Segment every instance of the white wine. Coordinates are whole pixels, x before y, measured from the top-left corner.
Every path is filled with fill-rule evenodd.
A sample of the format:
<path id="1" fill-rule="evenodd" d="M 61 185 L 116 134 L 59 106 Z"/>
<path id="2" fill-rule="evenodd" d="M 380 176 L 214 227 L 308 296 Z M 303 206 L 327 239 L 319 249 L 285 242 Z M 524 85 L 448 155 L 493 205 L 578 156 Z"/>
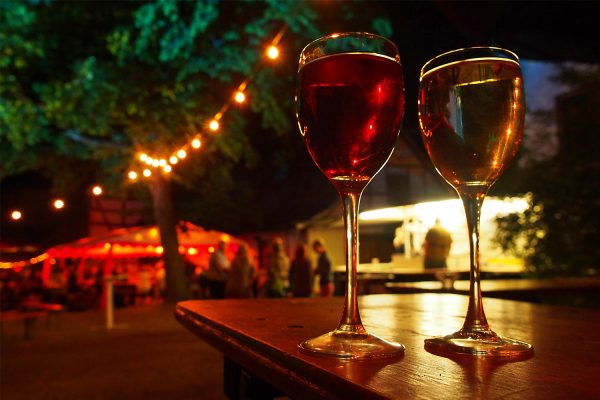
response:
<path id="1" fill-rule="evenodd" d="M 419 99 L 419 120 L 425 146 L 433 163 L 440 174 L 454 187 L 473 186 L 489 187 L 495 182 L 515 156 L 522 137 L 525 109 L 522 78 L 520 68 L 517 62 L 489 57 L 472 59 L 444 65 L 430 70 L 421 77 Z"/>

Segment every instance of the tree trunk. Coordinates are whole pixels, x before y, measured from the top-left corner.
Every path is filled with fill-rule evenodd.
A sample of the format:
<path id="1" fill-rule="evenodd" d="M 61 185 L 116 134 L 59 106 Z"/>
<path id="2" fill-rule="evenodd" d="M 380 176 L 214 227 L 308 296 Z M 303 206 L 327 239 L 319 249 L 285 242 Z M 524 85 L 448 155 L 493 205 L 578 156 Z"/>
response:
<path id="1" fill-rule="evenodd" d="M 171 194 L 170 180 L 159 173 L 156 173 L 149 186 L 152 197 L 155 219 L 159 229 L 163 251 L 162 256 L 165 264 L 166 280 L 166 296 L 168 301 L 177 301 L 184 300 L 189 298 L 189 291 L 183 261 L 178 251 L 179 245 L 176 230 L 177 221 L 175 217 L 174 209 Z"/>

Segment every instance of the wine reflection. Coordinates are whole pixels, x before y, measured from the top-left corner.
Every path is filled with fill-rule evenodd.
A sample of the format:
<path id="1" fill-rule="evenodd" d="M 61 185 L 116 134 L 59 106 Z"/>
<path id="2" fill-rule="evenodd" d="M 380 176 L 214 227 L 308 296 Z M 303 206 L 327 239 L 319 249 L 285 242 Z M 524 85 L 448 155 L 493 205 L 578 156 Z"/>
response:
<path id="1" fill-rule="evenodd" d="M 436 355 L 445 357 L 451 360 L 460 366 L 464 382 L 468 383 L 468 398 L 473 399 L 486 399 L 495 397 L 491 394 L 489 389 L 493 387 L 492 382 L 497 370 L 506 364 L 512 363 L 516 361 L 524 361 L 533 357 L 533 354 L 527 354 L 518 359 L 511 358 L 509 359 L 497 357 L 477 357 L 467 354 L 461 354 L 449 352 L 436 352 L 428 349 L 426 350 Z"/>

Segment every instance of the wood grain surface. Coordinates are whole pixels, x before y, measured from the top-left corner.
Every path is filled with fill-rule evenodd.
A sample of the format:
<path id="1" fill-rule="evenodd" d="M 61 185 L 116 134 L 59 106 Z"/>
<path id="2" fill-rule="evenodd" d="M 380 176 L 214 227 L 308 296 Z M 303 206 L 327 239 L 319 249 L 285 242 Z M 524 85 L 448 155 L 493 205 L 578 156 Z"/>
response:
<path id="1" fill-rule="evenodd" d="M 345 362 L 302 354 L 297 350 L 297 342 L 327 332 L 335 327 L 341 314 L 342 298 L 230 300 L 207 300 L 180 302 L 174 313 L 183 325 L 243 367 L 295 399 L 600 399 L 600 312 L 595 310 L 549 306 L 494 299 L 484 299 L 486 313 L 491 326 L 497 333 L 533 343 L 536 355 L 526 360 L 515 362 L 503 362 L 477 357 L 448 358 L 428 353 L 423 346 L 425 338 L 452 333 L 461 327 L 466 309 L 467 297 L 453 294 L 411 294 L 407 295 L 374 295 L 360 297 L 362 321 L 369 331 L 384 338 L 400 342 L 407 346 L 403 358 L 384 361 Z"/>

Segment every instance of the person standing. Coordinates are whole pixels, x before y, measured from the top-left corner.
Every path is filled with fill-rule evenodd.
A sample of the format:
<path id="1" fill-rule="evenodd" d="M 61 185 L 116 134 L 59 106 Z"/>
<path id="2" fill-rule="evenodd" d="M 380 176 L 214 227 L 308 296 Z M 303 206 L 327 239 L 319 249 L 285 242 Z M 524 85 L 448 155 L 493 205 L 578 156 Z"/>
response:
<path id="1" fill-rule="evenodd" d="M 313 282 L 311 261 L 306 254 L 306 246 L 303 244 L 299 244 L 296 250 L 294 258 L 291 263 L 289 278 L 291 291 L 294 297 L 310 297 L 312 293 Z"/>
<path id="2" fill-rule="evenodd" d="M 329 297 L 333 295 L 333 272 L 330 259 L 328 257 L 324 241 L 320 239 L 314 240 L 312 245 L 313 249 L 318 255 L 317 264 L 315 275 L 319 275 L 320 279 L 319 285 L 320 287 L 320 293 L 321 297 Z"/>
<path id="3" fill-rule="evenodd" d="M 285 253 L 283 247 L 283 242 L 281 238 L 275 238 L 272 243 L 272 251 L 269 260 L 267 271 L 266 294 L 267 297 L 284 297 L 286 294 L 286 284 L 288 276 L 290 264 L 289 259 Z"/>
<path id="4" fill-rule="evenodd" d="M 227 246 L 226 242 L 222 240 L 218 241 L 217 249 L 212 254 L 209 261 L 209 268 L 207 274 L 207 279 L 211 298 L 223 298 L 225 294 L 225 285 L 230 264 L 225 254 Z"/>
<path id="5" fill-rule="evenodd" d="M 254 270 L 249 255 L 248 246 L 245 244 L 241 244 L 237 251 L 235 256 L 231 263 L 231 266 L 227 278 L 225 289 L 225 296 L 228 298 L 253 298 L 252 289 Z"/>
<path id="6" fill-rule="evenodd" d="M 451 248 L 452 240 L 450 233 L 446 229 L 442 227 L 439 219 L 436 218 L 434 226 L 430 228 L 426 234 L 423 245 L 424 255 L 424 269 L 431 269 L 435 268 L 439 269 L 447 269 L 447 259 Z"/>

